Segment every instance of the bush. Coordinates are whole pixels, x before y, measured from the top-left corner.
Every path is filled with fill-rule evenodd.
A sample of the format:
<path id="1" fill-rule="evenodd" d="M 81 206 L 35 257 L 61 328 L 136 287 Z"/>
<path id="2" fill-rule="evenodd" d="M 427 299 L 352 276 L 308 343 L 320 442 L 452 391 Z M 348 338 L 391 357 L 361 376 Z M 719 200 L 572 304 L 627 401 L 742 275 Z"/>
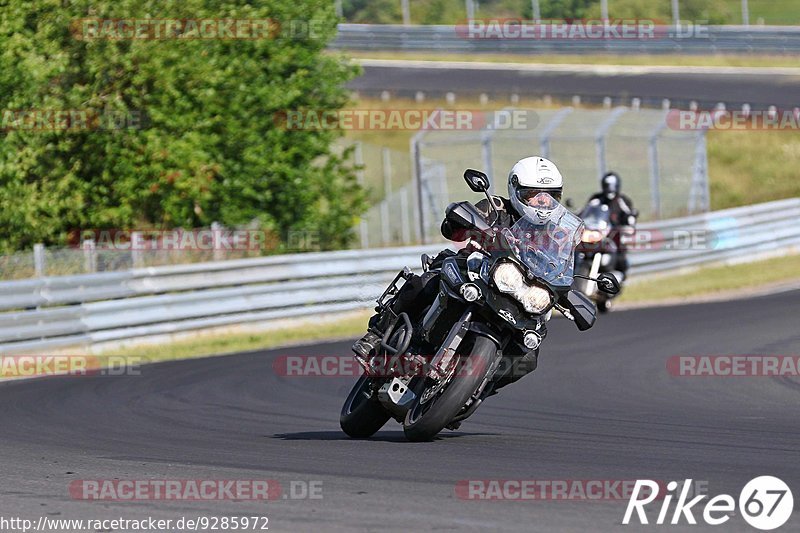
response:
<path id="1" fill-rule="evenodd" d="M 284 109 L 332 110 L 348 103 L 343 84 L 355 74 L 355 69 L 322 52 L 336 31 L 332 2 L 325 0 L 265 0 L 250 2 L 226 0 L 8 0 L 0 18 L 0 109 L 3 113 L 0 150 L 0 251 L 27 248 L 36 242 L 63 244 L 72 229 L 201 227 L 217 221 L 229 227 L 256 222 L 265 229 L 285 235 L 290 231 L 316 231 L 323 249 L 342 247 L 351 239 L 350 228 L 365 204 L 348 158 L 331 155 L 330 145 L 341 133 L 334 131 L 285 131 L 273 118 Z M 81 19 L 270 19 L 282 23 L 282 31 L 270 38 L 246 40 L 214 39 L 184 39 L 154 40 L 81 38 Z M 78 110 L 89 115 L 93 128 L 43 129 L 20 126 L 18 111 Z M 313 35 L 286 37 L 287 22 L 315 20 Z M 107 127 L 111 117 L 118 127 L 97 128 L 97 120 Z"/>

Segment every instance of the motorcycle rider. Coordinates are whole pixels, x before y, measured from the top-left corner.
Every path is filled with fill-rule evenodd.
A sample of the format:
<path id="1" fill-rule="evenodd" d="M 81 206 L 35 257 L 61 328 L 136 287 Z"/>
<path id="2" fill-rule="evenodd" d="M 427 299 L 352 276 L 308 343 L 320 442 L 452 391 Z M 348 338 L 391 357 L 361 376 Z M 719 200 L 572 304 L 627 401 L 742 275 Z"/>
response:
<path id="1" fill-rule="evenodd" d="M 542 157 L 533 156 L 522 159 L 513 166 L 508 177 L 508 186 L 509 198 L 498 196 L 491 196 L 497 215 L 490 207 L 487 199 L 480 200 L 475 206 L 485 219 L 492 224 L 499 222 L 502 226 L 510 227 L 526 214 L 533 217 L 545 218 L 552 207 L 552 200 L 548 203 L 542 192 L 546 193 L 558 202 L 562 201 L 563 177 L 554 163 Z M 429 271 L 419 276 L 413 275 L 399 290 L 391 306 L 394 313 L 406 312 L 412 320 L 417 319 L 428 305 L 432 303 L 439 289 L 438 273 Z M 368 332 L 353 345 L 352 349 L 360 357 L 367 359 L 381 343 L 381 336 L 376 327 L 381 317 L 377 314 L 370 319 Z M 518 379 L 536 368 L 538 349 L 523 357 L 515 366 L 513 373 L 496 386 L 495 390 Z M 464 228 L 455 228 L 445 219 L 441 227 L 442 235 L 447 239 L 459 242 L 467 240 L 468 236 Z M 446 249 L 430 262 L 434 269 L 446 258 L 457 254 Z M 500 220 L 493 220 L 497 216 Z"/>
<path id="2" fill-rule="evenodd" d="M 600 204 L 607 205 L 609 208 L 612 231 L 611 237 L 616 245 L 618 250 L 615 270 L 622 274 L 619 280 L 621 282 L 626 278 L 629 267 L 629 262 L 627 258 L 627 241 L 633 234 L 637 220 L 638 213 L 629 197 L 621 193 L 621 179 L 616 172 L 612 171 L 605 174 L 601 179 L 601 191 L 593 195 L 587 202 L 587 206 Z"/>

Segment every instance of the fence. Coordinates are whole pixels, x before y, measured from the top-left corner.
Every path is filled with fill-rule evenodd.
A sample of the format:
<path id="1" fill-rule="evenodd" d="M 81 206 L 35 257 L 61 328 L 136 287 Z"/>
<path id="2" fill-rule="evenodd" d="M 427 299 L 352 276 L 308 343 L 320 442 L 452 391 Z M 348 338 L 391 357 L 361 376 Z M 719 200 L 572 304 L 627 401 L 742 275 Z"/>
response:
<path id="1" fill-rule="evenodd" d="M 0 320 L 0 353 L 42 350 L 251 322 L 369 308 L 394 274 L 404 266 L 418 267 L 420 253 L 435 253 L 440 245 L 291 255 L 139 269 L 125 271 L 0 282 Z M 786 248 L 800 248 L 800 199 L 792 199 L 642 225 L 641 232 L 651 237 L 645 250 L 631 253 L 632 275 L 670 271 L 683 267 L 733 259 L 751 259 Z M 685 235 L 702 236 L 697 245 L 685 246 Z"/>
<path id="2" fill-rule="evenodd" d="M 412 25 L 340 24 L 337 37 L 331 44 L 331 48 L 361 51 L 390 51 L 445 53 L 575 54 L 586 53 L 641 54 L 714 54 L 721 53 L 744 54 L 795 54 L 800 52 L 800 27 L 782 26 L 706 26 L 699 32 L 686 28 L 683 35 L 670 36 L 673 27 L 658 28 L 654 34 L 665 37 L 646 39 L 606 39 L 602 40 L 581 38 L 569 39 L 468 39 L 453 25 Z"/>
<path id="3" fill-rule="evenodd" d="M 408 245 L 420 242 L 419 236 L 415 230 L 416 210 L 414 189 L 411 182 L 412 164 L 408 153 L 384 147 L 359 142 L 356 146 L 355 161 L 362 168 L 359 172 L 359 182 L 371 187 L 373 205 L 361 218 L 358 228 L 358 243 L 362 249 L 394 245 Z"/>
<path id="4" fill-rule="evenodd" d="M 60 276 L 99 272 L 122 271 L 145 267 L 237 259 L 262 255 L 264 251 L 277 246 L 277 236 L 253 227 L 230 229 L 214 222 L 209 228 L 180 229 L 161 231 L 157 230 L 123 231 L 87 231 L 85 235 L 75 232 L 73 246 L 47 247 L 41 244 L 35 244 L 32 251 L 18 252 L 0 256 L 0 279 L 21 279 L 35 277 Z M 253 240 L 243 246 L 233 246 L 231 235 L 235 231 Z M 302 241 L 302 236 L 288 233 L 288 240 Z"/>
<path id="5" fill-rule="evenodd" d="M 505 194 L 507 172 L 516 160 L 537 153 L 554 159 L 566 178 L 565 194 L 579 204 L 599 188 L 598 179 L 606 170 L 613 169 L 622 175 L 625 190 L 640 211 L 643 222 L 707 211 L 709 204 L 705 131 L 689 132 L 667 129 L 666 110 L 618 108 L 610 109 L 583 109 L 568 107 L 560 109 L 525 110 L 510 108 L 495 112 L 479 113 L 486 124 L 482 129 L 457 131 L 423 130 L 410 139 L 410 149 L 404 151 L 362 142 L 357 143 L 355 152 L 359 181 L 369 188 L 373 206 L 361 217 L 353 245 L 363 249 L 428 243 L 437 238 L 442 215 L 449 202 L 476 198 L 462 180 L 464 168 L 473 167 L 488 172 L 496 193 Z M 141 250 L 91 244 L 91 240 L 73 248 L 55 248 L 36 245 L 32 251 L 0 256 L 0 280 L 126 270 L 143 267 L 235 259 L 263 255 L 269 246 L 243 250 L 226 250 L 219 246 L 169 247 Z M 290 233 L 284 236 L 290 251 L 307 251 L 302 235 Z M 219 234 L 228 231 L 215 223 L 211 228 L 191 230 L 186 232 Z M 495 126 L 525 117 L 525 127 L 504 129 Z M 244 227 L 245 232 L 259 230 Z"/>
<path id="6" fill-rule="evenodd" d="M 471 194 L 462 180 L 463 169 L 471 166 L 488 172 L 496 191 L 504 194 L 508 170 L 523 156 L 537 154 L 553 159 L 565 177 L 565 196 L 581 203 L 599 188 L 599 177 L 609 170 L 619 172 L 623 179 L 624 189 L 639 209 L 643 221 L 682 216 L 708 211 L 709 203 L 705 131 L 689 132 L 667 129 L 667 110 L 617 108 L 592 110 L 568 108 L 527 112 L 527 128 L 488 128 L 478 131 L 422 131 L 411 142 L 418 202 L 418 234 L 422 243 L 436 235 L 444 208 L 451 202 L 463 199 Z M 504 117 L 518 110 L 508 108 L 489 119 L 490 124 L 507 123 Z"/>

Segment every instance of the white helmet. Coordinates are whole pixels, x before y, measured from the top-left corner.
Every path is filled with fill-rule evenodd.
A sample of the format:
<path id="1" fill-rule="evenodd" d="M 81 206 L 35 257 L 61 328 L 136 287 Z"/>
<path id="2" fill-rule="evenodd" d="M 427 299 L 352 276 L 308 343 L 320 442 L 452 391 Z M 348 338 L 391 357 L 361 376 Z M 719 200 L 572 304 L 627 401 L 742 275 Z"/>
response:
<path id="1" fill-rule="evenodd" d="M 560 203 L 563 187 L 563 179 L 561 173 L 553 162 L 545 158 L 535 156 L 522 159 L 515 164 L 510 171 L 508 180 L 509 198 L 515 210 L 520 214 L 526 214 L 541 220 L 547 219 L 552 211 Z"/>

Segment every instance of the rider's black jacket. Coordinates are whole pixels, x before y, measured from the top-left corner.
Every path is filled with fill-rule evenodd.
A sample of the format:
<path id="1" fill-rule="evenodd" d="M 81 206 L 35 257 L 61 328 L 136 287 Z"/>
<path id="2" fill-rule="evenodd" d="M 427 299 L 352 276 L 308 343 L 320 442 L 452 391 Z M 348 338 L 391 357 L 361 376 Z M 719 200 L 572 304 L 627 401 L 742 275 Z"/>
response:
<path id="1" fill-rule="evenodd" d="M 637 213 L 630 198 L 623 194 L 619 194 L 610 201 L 603 193 L 597 193 L 590 198 L 586 205 L 598 200 L 602 204 L 608 205 L 610 210 L 610 220 L 613 230 L 610 237 L 616 246 L 618 251 L 616 264 L 614 268 L 626 275 L 630 265 L 627 258 L 627 249 L 626 242 L 622 234 L 625 227 L 632 228 L 636 225 Z"/>
<path id="2" fill-rule="evenodd" d="M 614 199 L 609 200 L 601 193 L 597 193 L 591 197 L 587 203 L 597 200 L 601 203 L 609 206 L 610 210 L 610 219 L 611 223 L 614 227 L 625 226 L 635 226 L 636 222 L 636 216 L 633 204 L 630 198 L 623 194 L 618 194 Z"/>

